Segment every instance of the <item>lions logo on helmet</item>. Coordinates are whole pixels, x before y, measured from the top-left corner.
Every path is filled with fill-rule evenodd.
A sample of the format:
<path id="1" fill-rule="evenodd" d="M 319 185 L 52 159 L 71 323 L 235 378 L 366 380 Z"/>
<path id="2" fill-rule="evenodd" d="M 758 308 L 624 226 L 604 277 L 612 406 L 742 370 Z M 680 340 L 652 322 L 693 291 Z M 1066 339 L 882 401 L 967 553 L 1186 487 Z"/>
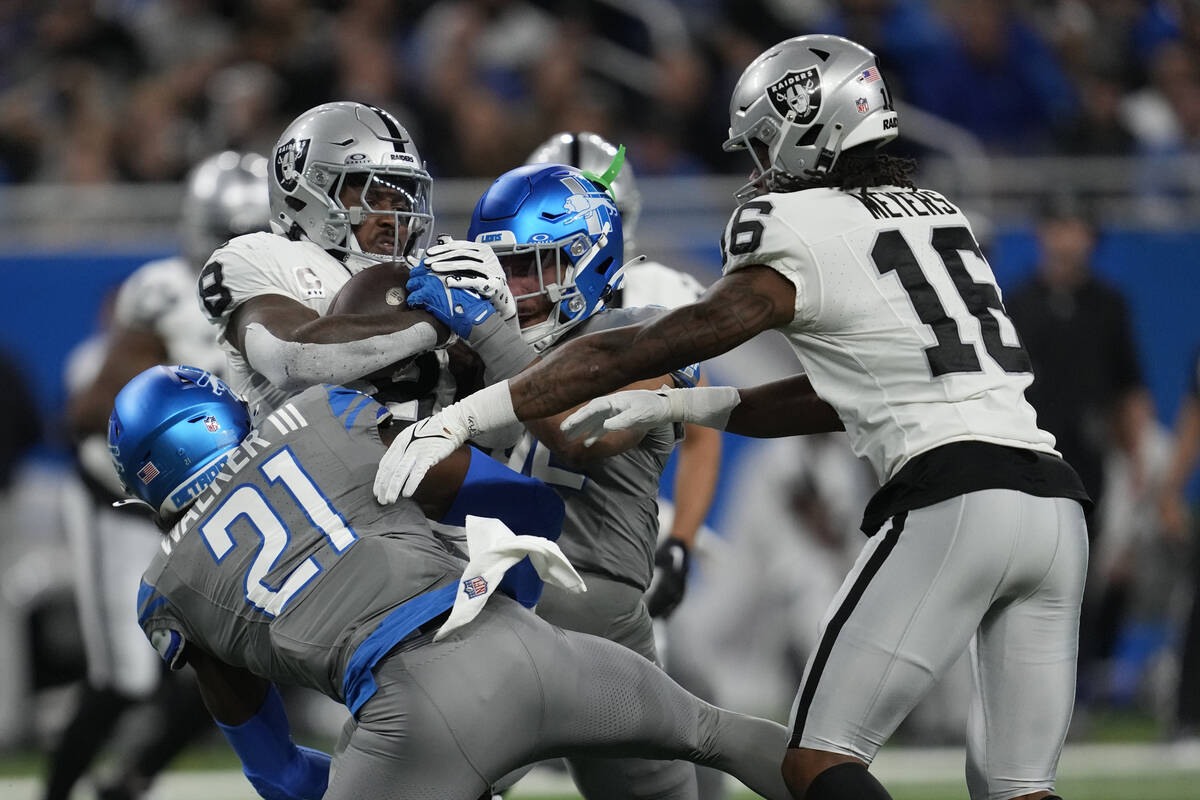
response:
<path id="1" fill-rule="evenodd" d="M 563 222 L 568 224 L 581 218 L 585 220 L 589 234 L 596 235 L 609 232 L 612 228 L 611 215 L 616 213 L 616 207 L 606 193 L 587 189 L 574 176 L 562 178 L 562 182 L 573 194 L 564 200 L 564 208 L 573 214 Z"/>

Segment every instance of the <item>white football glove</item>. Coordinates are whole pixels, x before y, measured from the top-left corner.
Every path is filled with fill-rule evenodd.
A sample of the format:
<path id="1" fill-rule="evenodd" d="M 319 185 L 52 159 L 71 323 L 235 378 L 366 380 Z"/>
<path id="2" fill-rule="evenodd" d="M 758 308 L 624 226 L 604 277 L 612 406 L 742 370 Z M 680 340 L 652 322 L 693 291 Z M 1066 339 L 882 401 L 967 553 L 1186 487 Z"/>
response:
<path id="1" fill-rule="evenodd" d="M 447 457 L 470 438 L 493 431 L 516 422 L 507 381 L 500 381 L 444 408 L 439 412 L 407 428 L 398 435 L 380 460 L 373 486 L 374 496 L 382 504 L 394 503 L 399 496 L 411 497 L 429 470 Z"/>
<path id="2" fill-rule="evenodd" d="M 451 406 L 406 428 L 396 437 L 380 461 L 374 483 L 374 494 L 380 504 L 389 504 L 396 501 L 399 496 L 412 497 L 429 469 L 447 457 L 466 441 L 466 429 L 454 423 L 455 414 L 446 415 Z"/>
<path id="3" fill-rule="evenodd" d="M 448 288 L 467 289 L 488 300 L 507 323 L 518 325 L 516 305 L 497 257 L 490 247 L 484 244 L 463 240 L 457 240 L 445 235 L 440 235 L 436 244 L 425 250 L 423 262 L 427 268 L 438 276 Z"/>
<path id="4" fill-rule="evenodd" d="M 589 446 L 610 431 L 638 428 L 647 428 L 670 422 L 686 422 L 723 430 L 731 412 L 740 402 L 740 394 L 735 387 L 698 387 L 684 389 L 636 390 L 622 391 L 594 399 L 562 421 L 560 427 L 572 439 L 585 438 L 585 446 Z"/>

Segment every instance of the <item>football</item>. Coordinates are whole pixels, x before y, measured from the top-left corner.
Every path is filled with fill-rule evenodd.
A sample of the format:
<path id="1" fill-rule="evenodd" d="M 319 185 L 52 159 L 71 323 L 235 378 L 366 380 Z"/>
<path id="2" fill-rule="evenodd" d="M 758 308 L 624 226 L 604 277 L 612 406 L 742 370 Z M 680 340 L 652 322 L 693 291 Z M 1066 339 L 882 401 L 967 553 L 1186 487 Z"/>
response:
<path id="1" fill-rule="evenodd" d="M 350 278 L 339 290 L 332 300 L 326 314 L 375 314 L 406 310 L 407 293 L 405 285 L 409 277 L 409 267 L 403 260 L 376 264 L 362 270 Z"/>

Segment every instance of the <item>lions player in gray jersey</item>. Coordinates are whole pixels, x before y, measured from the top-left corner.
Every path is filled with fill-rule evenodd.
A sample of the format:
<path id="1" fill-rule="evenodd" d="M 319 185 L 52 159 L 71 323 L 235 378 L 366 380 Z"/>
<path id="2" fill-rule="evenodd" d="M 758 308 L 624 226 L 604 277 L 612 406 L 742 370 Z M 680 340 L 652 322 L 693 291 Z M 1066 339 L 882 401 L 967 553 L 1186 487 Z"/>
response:
<path id="1" fill-rule="evenodd" d="M 509 466 L 555 487 L 567 506 L 560 546 L 588 582 L 589 592 L 577 596 L 548 586 L 536 608 L 539 616 L 562 627 L 609 638 L 658 663 L 653 628 L 643 597 L 653 574 L 658 524 L 657 492 L 660 477 L 681 433 L 673 423 L 606 436 L 589 448 L 568 440 L 558 426 L 565 414 L 527 423 L 528 431 L 510 454 Z M 516 304 L 518 322 L 526 344 L 517 349 L 522 367 L 576 335 L 628 325 L 658 314 L 662 310 L 606 308 L 621 284 L 624 255 L 621 217 L 602 179 L 565 165 L 536 164 L 515 169 L 499 177 L 479 199 L 467 233 L 483 263 L 498 261 Z M 568 760 L 576 784 L 587 798 L 695 798 L 695 770 L 690 764 L 632 759 L 618 762 L 574 757 Z M 436 274 L 419 267 L 410 286 L 425 286 L 409 295 L 409 304 L 424 305 L 438 318 L 455 325 L 450 306 L 471 300 L 461 288 L 447 291 Z M 655 389 L 692 383 L 692 371 L 642 380 L 627 388 Z M 492 313 L 488 302 L 475 300 L 484 315 Z M 480 338 L 467 332 L 468 342 Z"/>
<path id="2" fill-rule="evenodd" d="M 95 347 L 79 348 L 68 366 L 68 420 L 82 483 L 70 483 L 64 491 L 63 512 L 76 570 L 76 590 L 88 668 L 87 687 L 51 758 L 44 797 L 48 800 L 64 800 L 123 715 L 136 702 L 150 698 L 171 721 L 169 728 L 149 730 L 133 752 L 122 752 L 117 777 L 99 791 L 105 800 L 138 796 L 156 775 L 207 723 L 192 689 L 178 681 L 160 682 L 161 668 L 126 612 L 141 571 L 135 565 L 151 556 L 160 538 L 156 528 L 141 514 L 110 506 L 122 493 L 105 441 L 108 419 L 116 393 L 131 378 L 154 364 L 184 362 L 223 372 L 225 358 L 195 299 L 196 274 L 214 249 L 232 237 L 267 228 L 266 158 L 225 150 L 196 164 L 185 183 L 180 226 L 181 256 L 145 263 L 124 280 L 117 294 L 106 335 Z"/>
<path id="3" fill-rule="evenodd" d="M 488 557 L 504 566 L 525 552 L 540 554 L 548 579 L 567 585 L 579 578 L 552 543 L 471 518 L 491 539 L 467 562 L 446 548 L 425 522 L 446 499 L 378 505 L 369 484 L 396 429 L 387 410 L 365 395 L 334 385 L 315 386 L 295 396 L 253 428 L 247 408 L 222 381 L 194 367 L 156 367 L 135 378 L 116 398 L 108 441 L 127 489 L 156 512 L 167 534 L 145 574 L 137 601 L 139 625 L 169 666 L 192 665 L 206 703 L 260 796 L 276 800 L 387 798 L 475 800 L 493 780 L 526 762 L 573 753 L 689 759 L 727 770 L 771 800 L 788 797 L 777 764 L 788 734 L 779 724 L 714 708 L 688 694 L 643 658 L 607 640 L 555 628 L 497 591 Z M 324 753 L 293 744 L 274 682 L 312 687 L 347 705 L 353 714 L 332 763 Z M 545 502 L 536 482 L 518 478 L 512 491 L 536 490 L 526 502 Z"/>
<path id="4" fill-rule="evenodd" d="M 817 35 L 792 38 L 762 53 L 744 72 L 731 97 L 728 149 L 747 151 L 756 164 L 723 237 L 724 274 L 699 301 L 642 324 L 577 338 L 522 374 L 479 391 L 399 437 L 381 461 L 375 494 L 384 503 L 416 488 L 426 468 L 476 432 L 557 413 L 636 380 L 719 354 L 772 327 L 785 332 L 806 373 L 747 390 L 724 387 L 621 393 L 598 399 L 567 424 L 587 436 L 681 419 L 748 435 L 779 436 L 845 429 L 855 453 L 869 459 L 883 487 L 867 506 L 862 527 L 870 537 L 826 616 L 794 705 L 792 738 L 782 768 L 794 797 L 810 800 L 861 800 L 891 797 L 866 769 L 884 742 L 942 674 L 970 647 L 974 693 L 968 727 L 967 780 L 972 800 L 1049 799 L 1073 705 L 1080 605 L 1087 557 L 1084 505 L 1090 503 L 1075 471 L 1061 459 L 1023 394 L 1033 378 L 1028 357 L 1005 311 L 994 278 L 961 211 L 939 193 L 912 187 L 910 162 L 876 152 L 898 134 L 898 119 L 875 56 L 841 37 Z"/>
<path id="5" fill-rule="evenodd" d="M 669 523 L 661 534 L 655 557 L 655 573 L 645 601 L 652 618 L 668 618 L 683 599 L 696 535 L 707 515 L 715 493 L 721 455 L 721 433 L 699 425 L 685 424 L 685 436 L 679 444 L 672 503 L 669 507 Z M 691 275 L 640 256 L 634 239 L 642 203 L 631 165 L 627 161 L 608 187 L 621 217 L 625 266 L 623 282 L 610 305 L 628 308 L 655 306 L 670 309 L 698 300 L 705 288 Z M 618 148 L 597 134 L 588 132 L 560 132 L 550 137 L 528 157 L 526 164 L 552 163 L 569 165 L 598 174 L 604 173 L 616 156 Z M 702 373 L 697 384 L 706 385 L 707 379 Z"/>

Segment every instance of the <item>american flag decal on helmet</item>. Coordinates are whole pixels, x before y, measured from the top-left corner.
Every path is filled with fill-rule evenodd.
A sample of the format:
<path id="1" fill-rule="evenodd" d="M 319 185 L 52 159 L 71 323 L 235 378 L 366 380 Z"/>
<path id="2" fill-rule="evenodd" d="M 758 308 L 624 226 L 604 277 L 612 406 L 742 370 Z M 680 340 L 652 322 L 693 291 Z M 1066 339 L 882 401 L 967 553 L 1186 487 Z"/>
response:
<path id="1" fill-rule="evenodd" d="M 857 79 L 858 83 L 869 83 L 880 80 L 880 74 L 877 68 L 873 66 L 861 72 Z"/>
<path id="2" fill-rule="evenodd" d="M 148 484 L 159 475 L 159 471 L 155 465 L 151 462 L 147 462 L 137 473 L 138 478 L 145 484 Z"/>
<path id="3" fill-rule="evenodd" d="M 484 594 L 488 591 L 488 585 L 486 580 L 481 576 L 477 576 L 472 578 L 463 580 L 463 590 L 468 598 L 474 598 Z"/>

